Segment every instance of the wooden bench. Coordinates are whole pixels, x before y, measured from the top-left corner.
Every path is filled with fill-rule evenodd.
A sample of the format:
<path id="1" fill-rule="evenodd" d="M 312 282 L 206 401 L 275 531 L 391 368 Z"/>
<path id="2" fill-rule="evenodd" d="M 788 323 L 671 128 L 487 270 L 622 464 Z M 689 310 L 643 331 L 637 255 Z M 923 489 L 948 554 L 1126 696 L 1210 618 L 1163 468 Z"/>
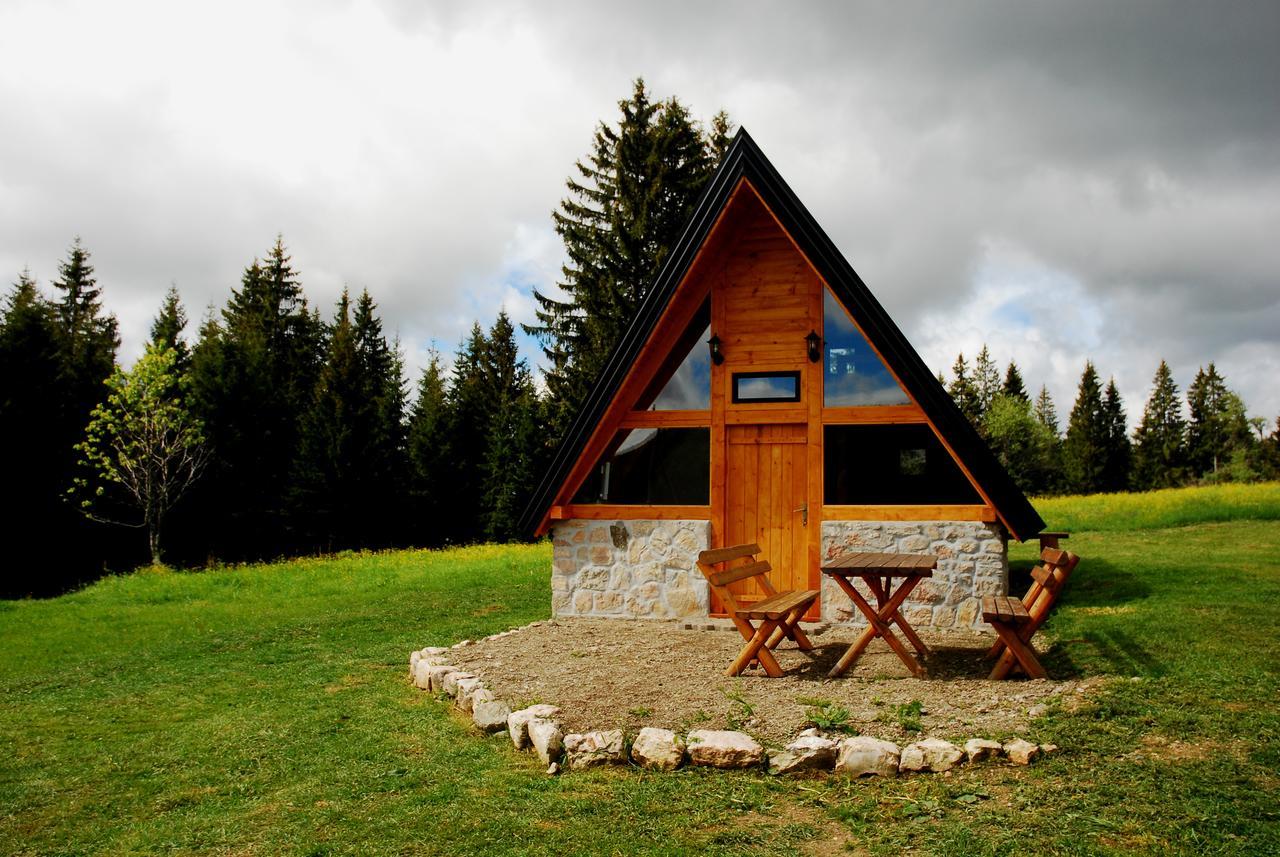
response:
<path id="1" fill-rule="evenodd" d="M 1036 631 L 1046 620 L 1066 581 L 1079 562 L 1077 555 L 1056 548 L 1046 547 L 1041 552 L 1042 564 L 1032 570 L 1033 583 L 1021 600 L 1005 596 L 987 596 L 982 599 L 982 612 L 984 620 L 992 626 L 999 638 L 987 653 L 987 657 L 999 657 L 989 677 L 994 680 L 1006 678 L 1016 665 L 1032 678 L 1047 678 L 1047 674 L 1037 659 L 1030 642 Z"/>
<path id="2" fill-rule="evenodd" d="M 779 592 L 767 578 L 772 566 L 767 561 L 755 559 L 762 549 L 756 544 L 746 544 L 700 552 L 697 564 L 714 592 L 725 606 L 732 620 L 746 641 L 741 651 L 725 672 L 730 676 L 737 676 L 754 661 L 758 661 L 768 676 L 781 677 L 784 673 L 771 651 L 784 639 L 792 639 L 799 649 L 807 651 L 814 647 L 799 626 L 800 619 L 819 596 L 818 590 Z M 740 596 L 729 588 L 731 584 L 754 577 L 765 594 L 764 599 L 751 603 L 741 603 Z"/>

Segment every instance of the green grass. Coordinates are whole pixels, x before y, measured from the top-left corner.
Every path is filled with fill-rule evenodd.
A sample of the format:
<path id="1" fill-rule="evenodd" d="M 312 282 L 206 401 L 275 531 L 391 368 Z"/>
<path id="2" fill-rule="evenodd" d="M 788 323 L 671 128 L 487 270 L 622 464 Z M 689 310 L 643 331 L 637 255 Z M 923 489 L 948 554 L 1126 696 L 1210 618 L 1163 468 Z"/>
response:
<path id="1" fill-rule="evenodd" d="M 1200 487 L 1169 489 L 1148 492 L 1038 498 L 1033 502 L 1050 529 L 1072 531 L 1099 531 L 1114 532 L 1171 527 L 1192 524 L 1241 520 L 1280 520 L 1280 482 L 1249 484 L 1226 484 Z"/>
<path id="2" fill-rule="evenodd" d="M 512 752 L 507 741 L 478 737 L 441 701 L 411 687 L 405 677 L 410 649 L 478 636 L 546 616 L 550 554 L 546 545 L 353 556 L 195 573 L 141 574 L 105 580 L 79 593 L 48 601 L 0 602 L 0 854 L 564 854 L 773 853 L 794 851 L 947 854 L 1280 853 L 1280 569 L 1280 526 L 1268 519 L 1191 524 L 1180 511 L 1174 528 L 1104 531 L 1074 524 L 1070 547 L 1085 557 L 1040 642 L 1051 675 L 1114 677 L 1087 705 L 1072 712 L 1054 706 L 1029 737 L 1062 745 L 1064 751 L 1026 770 L 999 766 L 893 781 L 795 780 L 743 773 L 595 771 L 548 779 L 530 755 Z M 1026 570 L 1035 547 L 1013 550 L 1016 568 Z M 1090 520 L 1084 502 L 1073 501 L 1080 521 Z"/>

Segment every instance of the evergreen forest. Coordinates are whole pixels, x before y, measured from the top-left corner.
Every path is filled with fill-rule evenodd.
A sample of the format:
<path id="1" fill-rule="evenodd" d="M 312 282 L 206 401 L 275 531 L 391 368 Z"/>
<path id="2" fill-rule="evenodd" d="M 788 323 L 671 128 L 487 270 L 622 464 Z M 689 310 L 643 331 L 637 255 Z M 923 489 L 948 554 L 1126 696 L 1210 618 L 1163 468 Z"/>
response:
<path id="1" fill-rule="evenodd" d="M 332 308 L 313 305 L 282 237 L 248 263 L 223 304 L 193 326 L 175 288 L 158 305 L 144 355 L 130 367 L 118 364 L 119 328 L 97 279 L 89 248 L 75 239 L 48 284 L 21 271 L 0 304 L 0 441 L 11 452 L 0 514 L 8 537 L 0 575 L 0 595 L 45 595 L 64 591 L 111 571 L 164 563 L 191 567 L 349 550 L 520 540 L 516 522 L 559 439 L 636 308 L 729 144 L 732 124 L 723 110 L 703 124 L 678 99 L 655 100 L 639 79 L 612 122 L 601 122 L 552 216 L 567 258 L 555 295 L 536 292 L 537 321 L 525 328 L 544 348 L 544 385 L 518 355 L 515 328 L 506 314 L 476 322 L 450 358 L 433 351 L 419 378 L 407 378 L 400 344 L 390 337 L 371 292 L 343 293 Z M 1085 365 L 1076 400 L 1063 425 L 1046 388 L 1033 395 L 1013 362 L 1002 375 L 985 346 L 971 368 L 962 354 L 942 382 L 1022 487 L 1033 494 L 1138 490 L 1214 481 L 1247 481 L 1280 476 L 1280 426 L 1253 419 L 1212 362 L 1202 369 L 1182 396 L 1162 361 L 1136 432 L 1131 432 L 1113 379 L 1104 386 L 1094 365 Z"/>

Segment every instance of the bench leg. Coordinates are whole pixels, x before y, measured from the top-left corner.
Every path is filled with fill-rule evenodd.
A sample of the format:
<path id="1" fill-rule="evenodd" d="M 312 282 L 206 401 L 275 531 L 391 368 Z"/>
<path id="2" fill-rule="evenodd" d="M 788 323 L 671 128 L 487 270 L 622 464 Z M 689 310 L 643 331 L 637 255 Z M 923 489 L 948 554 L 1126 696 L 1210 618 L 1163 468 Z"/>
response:
<path id="1" fill-rule="evenodd" d="M 798 648 L 803 651 L 812 650 L 813 645 L 799 625 L 800 620 L 808 605 L 790 611 L 771 636 L 767 644 L 768 649 L 774 649 L 785 638 L 789 638 L 796 642 Z"/>
<path id="2" fill-rule="evenodd" d="M 767 674 L 772 677 L 781 677 L 783 672 L 776 660 L 764 645 L 778 624 L 778 620 L 764 620 L 757 629 L 736 658 L 726 671 L 727 676 L 737 676 L 754 660 L 758 659 Z"/>
<path id="3" fill-rule="evenodd" d="M 1015 660 L 1031 678 L 1047 678 L 1047 674 L 1038 660 L 1030 644 L 1020 639 L 1017 629 L 1001 623 L 992 622 L 991 624 L 1007 648 L 988 677 L 992 680 L 999 680 L 1007 677 Z"/>

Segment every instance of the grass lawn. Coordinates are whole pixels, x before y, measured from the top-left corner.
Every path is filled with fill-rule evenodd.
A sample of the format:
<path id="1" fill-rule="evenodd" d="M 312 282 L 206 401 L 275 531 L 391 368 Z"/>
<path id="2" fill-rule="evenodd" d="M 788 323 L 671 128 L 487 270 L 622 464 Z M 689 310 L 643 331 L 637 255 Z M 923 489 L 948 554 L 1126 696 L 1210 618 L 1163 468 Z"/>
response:
<path id="1" fill-rule="evenodd" d="M 530 755 L 514 753 L 507 740 L 479 738 L 441 702 L 407 684 L 408 651 L 486 634 L 547 615 L 550 548 L 544 545 L 352 556 L 186 574 L 139 574 L 106 580 L 78 593 L 47 601 L 0 602 L 0 853 L 458 854 L 896 852 L 906 849 L 942 854 L 1280 853 L 1280 486 L 1271 485 L 1227 515 L 1210 502 L 1212 523 L 1193 522 L 1204 498 L 1145 495 L 1135 501 L 1137 530 L 1077 499 L 1045 503 L 1049 525 L 1079 527 L 1067 545 L 1085 557 L 1047 629 L 1053 642 L 1044 662 L 1054 676 L 1106 674 L 1117 678 L 1079 711 L 1051 710 L 1030 737 L 1063 745 L 1064 751 L 1026 770 L 999 766 L 891 781 L 797 780 L 699 770 L 660 774 L 611 769 L 547 778 Z M 1033 547 L 1014 548 L 1017 565 L 1026 569 Z"/>

